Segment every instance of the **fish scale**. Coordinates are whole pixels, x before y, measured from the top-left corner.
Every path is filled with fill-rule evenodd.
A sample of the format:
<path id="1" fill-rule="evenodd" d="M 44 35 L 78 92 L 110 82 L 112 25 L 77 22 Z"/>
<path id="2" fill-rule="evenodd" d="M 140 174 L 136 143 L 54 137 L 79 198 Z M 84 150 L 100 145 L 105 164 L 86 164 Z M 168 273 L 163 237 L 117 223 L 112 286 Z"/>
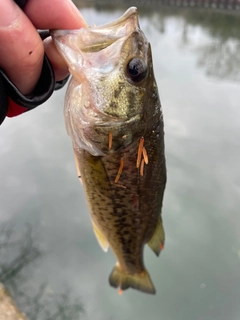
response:
<path id="1" fill-rule="evenodd" d="M 105 234 L 114 252 L 118 252 L 118 258 L 122 263 L 127 271 L 136 272 L 143 271 L 142 254 L 142 237 L 143 233 L 140 228 L 136 234 L 135 230 L 132 228 L 139 213 L 133 210 L 132 201 L 132 196 L 138 193 L 137 183 L 139 175 L 136 168 L 129 163 L 130 170 L 124 169 L 124 180 L 120 179 L 124 187 L 112 184 L 115 177 L 119 162 L 119 161 L 112 162 L 112 158 L 108 160 L 108 157 L 98 158 L 97 162 L 104 166 L 105 176 L 100 178 L 106 182 L 104 188 L 101 184 L 100 193 L 95 194 L 96 181 L 96 172 L 93 168 L 90 173 L 88 170 L 88 181 L 85 181 L 86 188 L 85 189 L 91 208 L 94 217 L 94 220 L 99 227 L 100 231 Z M 111 229 L 107 223 L 102 225 L 102 219 L 111 221 Z M 84 160 L 89 164 L 89 159 L 86 160 L 82 158 L 78 160 L 84 167 Z M 136 248 L 141 249 L 137 255 Z M 142 227 L 144 228 L 145 224 L 143 220 Z M 96 160 L 96 156 L 94 158 L 94 163 Z M 86 153 L 81 156 L 85 157 Z M 93 178 L 90 180 L 89 175 Z M 98 204 L 102 202 L 102 206 Z M 132 261 L 134 256 L 134 264 Z M 134 265 L 135 269 L 131 266 Z M 136 162 L 134 158 L 134 164 Z"/>
<path id="2" fill-rule="evenodd" d="M 94 232 L 103 250 L 107 251 L 110 246 L 117 259 L 117 263 L 109 277 L 110 285 L 120 289 L 120 294 L 124 289 L 133 288 L 153 295 L 156 291 L 145 265 L 143 256 L 145 243 L 158 255 L 163 248 L 165 239 L 161 215 L 163 197 L 166 181 L 166 170 L 164 150 L 164 136 L 162 111 L 153 69 L 151 47 L 139 26 L 137 9 L 133 7 L 117 20 L 107 25 L 85 29 L 65 31 L 58 30 L 51 32 L 57 48 L 67 62 L 72 76 L 66 93 L 64 113 L 67 131 L 72 140 L 78 173 L 81 178 L 89 209 Z"/>

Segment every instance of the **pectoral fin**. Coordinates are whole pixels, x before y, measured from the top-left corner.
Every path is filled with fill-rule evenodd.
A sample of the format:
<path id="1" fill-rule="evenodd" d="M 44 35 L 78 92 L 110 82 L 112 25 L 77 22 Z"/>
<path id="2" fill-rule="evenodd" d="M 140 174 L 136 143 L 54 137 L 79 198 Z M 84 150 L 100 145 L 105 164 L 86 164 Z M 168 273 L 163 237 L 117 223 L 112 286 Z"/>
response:
<path id="1" fill-rule="evenodd" d="M 103 250 L 103 251 L 107 252 L 109 247 L 109 244 L 106 238 L 97 227 L 92 220 L 92 224 L 94 232 L 99 243 L 99 244 Z"/>
<path id="2" fill-rule="evenodd" d="M 149 246 L 158 257 L 160 253 L 163 250 L 164 246 L 165 237 L 164 230 L 162 223 L 162 220 L 160 215 L 158 220 L 156 228 L 154 233 L 152 237 L 149 241 L 148 244 Z"/>
<path id="3" fill-rule="evenodd" d="M 78 159 L 75 148 L 74 147 L 73 145 L 74 155 L 74 157 L 77 171 L 78 177 L 81 183 L 82 183 L 81 176 L 81 172 L 80 171 Z"/>

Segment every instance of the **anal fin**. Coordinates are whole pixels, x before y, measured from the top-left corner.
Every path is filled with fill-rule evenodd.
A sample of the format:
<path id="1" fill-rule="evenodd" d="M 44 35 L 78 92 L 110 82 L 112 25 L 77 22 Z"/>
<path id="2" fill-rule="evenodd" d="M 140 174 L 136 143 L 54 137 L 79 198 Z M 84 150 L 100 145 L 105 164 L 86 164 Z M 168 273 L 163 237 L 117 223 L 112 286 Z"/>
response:
<path id="1" fill-rule="evenodd" d="M 150 247 L 157 256 L 159 256 L 160 252 L 162 251 L 164 247 L 165 237 L 164 228 L 163 228 L 161 216 L 159 216 L 159 217 L 155 231 L 152 237 L 148 242 L 149 247 Z"/>
<path id="2" fill-rule="evenodd" d="M 107 252 L 109 247 L 109 244 L 106 238 L 97 227 L 95 223 L 92 220 L 92 224 L 95 235 L 99 243 L 99 244 L 103 250 L 103 251 Z"/>

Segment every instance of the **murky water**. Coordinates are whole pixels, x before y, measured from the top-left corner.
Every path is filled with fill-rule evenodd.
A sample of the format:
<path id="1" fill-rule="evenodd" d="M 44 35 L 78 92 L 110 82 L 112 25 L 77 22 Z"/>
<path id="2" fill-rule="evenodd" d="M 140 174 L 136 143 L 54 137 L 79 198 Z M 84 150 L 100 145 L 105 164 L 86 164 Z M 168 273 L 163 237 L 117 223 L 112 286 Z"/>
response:
<path id="1" fill-rule="evenodd" d="M 43 320 L 54 319 L 128 320 L 132 319 L 195 320 L 239 320 L 240 313 L 240 112 L 240 15 L 228 15 L 221 13 L 166 8 L 150 9 L 140 10 L 140 24 L 152 46 L 154 66 L 164 112 L 166 139 L 166 152 L 168 172 L 168 180 L 163 209 L 163 216 L 166 235 L 166 247 L 158 260 L 147 247 L 145 253 L 146 265 L 156 286 L 157 296 L 150 296 L 128 289 L 121 297 L 108 284 L 108 276 L 115 262 L 113 253 L 102 253 L 93 233 L 82 189 L 77 178 L 70 139 L 66 135 L 62 111 L 65 90 L 57 91 L 47 103 L 33 111 L 14 119 L 7 119 L 0 128 L 0 222 L 2 226 L 0 240 L 0 278 L 10 290 L 18 303 L 31 319 Z M 82 8 L 81 12 L 89 24 L 103 24 L 120 16 L 125 9 L 106 9 Z"/>

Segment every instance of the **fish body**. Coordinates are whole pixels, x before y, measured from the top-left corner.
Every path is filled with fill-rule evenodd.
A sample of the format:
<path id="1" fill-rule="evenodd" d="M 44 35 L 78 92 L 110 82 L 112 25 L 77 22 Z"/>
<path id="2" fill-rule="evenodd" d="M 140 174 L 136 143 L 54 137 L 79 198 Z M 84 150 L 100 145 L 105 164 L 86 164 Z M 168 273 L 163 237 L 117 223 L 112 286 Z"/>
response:
<path id="1" fill-rule="evenodd" d="M 72 140 L 77 168 L 83 184 L 89 208 L 94 231 L 101 246 L 106 252 L 110 245 L 117 259 L 117 263 L 109 278 L 110 285 L 124 290 L 130 287 L 148 293 L 155 294 L 155 289 L 150 277 L 144 265 L 143 256 L 144 245 L 147 243 L 158 256 L 164 244 L 164 230 L 162 225 L 161 212 L 163 196 L 166 182 L 166 171 L 164 149 L 164 142 L 163 119 L 158 91 L 153 71 L 151 48 L 149 43 L 139 27 L 137 9 L 132 7 L 119 19 L 107 25 L 72 31 L 53 31 L 52 35 L 56 45 L 68 64 L 72 76 L 66 93 L 64 114 L 67 130 Z"/>

